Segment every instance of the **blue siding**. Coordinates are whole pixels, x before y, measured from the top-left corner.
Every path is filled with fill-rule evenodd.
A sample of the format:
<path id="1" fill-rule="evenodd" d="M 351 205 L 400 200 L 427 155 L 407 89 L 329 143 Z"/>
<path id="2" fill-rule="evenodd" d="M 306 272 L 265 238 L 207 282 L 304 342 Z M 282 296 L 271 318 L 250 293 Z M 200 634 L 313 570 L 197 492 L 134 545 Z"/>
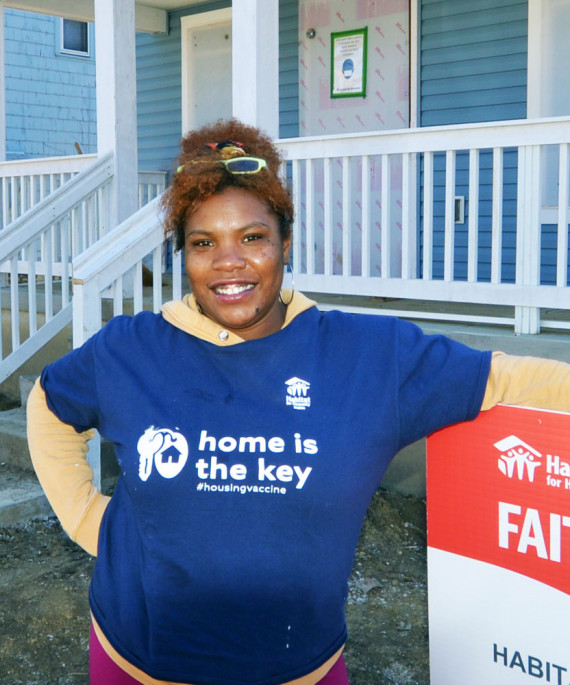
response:
<path id="1" fill-rule="evenodd" d="M 422 126 L 446 125 L 526 118 L 527 40 L 527 0 L 506 0 L 501 3 L 491 0 L 422 0 L 420 27 L 420 120 Z M 517 152 L 511 149 L 504 156 L 502 280 L 511 283 L 515 276 L 516 191 Z M 480 157 L 479 226 L 479 281 L 490 280 L 490 259 L 492 208 L 492 154 L 484 151 Z M 456 178 L 456 195 L 465 197 L 465 223 L 455 225 L 455 277 L 467 279 L 467 225 L 470 208 L 468 190 L 468 153 L 459 153 L 457 157 Z M 434 218 L 434 277 L 443 278 L 444 203 L 445 155 L 435 159 Z"/>
<path id="2" fill-rule="evenodd" d="M 39 14 L 5 9 L 6 133 L 7 160 L 77 154 L 74 143 L 78 143 L 84 153 L 96 152 L 95 62 L 93 58 L 63 55 L 58 50 L 59 28 L 59 18 Z"/>
<path id="3" fill-rule="evenodd" d="M 440 125 L 525 118 L 526 112 L 527 18 L 527 0 L 506 0 L 501 3 L 491 0 L 423 0 L 421 10 L 420 65 L 420 126 Z"/>
<path id="4" fill-rule="evenodd" d="M 279 133 L 281 138 L 297 137 L 299 133 L 299 97 L 298 48 L 298 0 L 279 0 L 279 28 L 280 32 L 279 45 L 280 49 L 279 58 L 279 86 L 280 110 Z"/>

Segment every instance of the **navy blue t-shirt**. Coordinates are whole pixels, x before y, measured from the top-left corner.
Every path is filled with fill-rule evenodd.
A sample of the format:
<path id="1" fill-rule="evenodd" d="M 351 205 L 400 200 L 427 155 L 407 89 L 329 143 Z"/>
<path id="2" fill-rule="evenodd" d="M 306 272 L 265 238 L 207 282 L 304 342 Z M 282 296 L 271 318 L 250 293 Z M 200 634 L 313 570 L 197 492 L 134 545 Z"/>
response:
<path id="1" fill-rule="evenodd" d="M 367 507 L 393 456 L 404 446 L 447 425 L 474 418 L 479 412 L 489 371 L 490 353 L 479 352 L 440 336 L 425 336 L 418 327 L 391 317 L 322 313 L 312 307 L 276 334 L 224 348 L 192 336 L 151 313 L 113 319 L 83 346 L 45 369 L 41 379 L 51 411 L 80 431 L 93 427 L 113 443 L 122 473 L 101 525 L 98 556 L 90 591 L 91 608 L 99 625 L 115 649 L 131 663 L 155 678 L 198 685 L 273 685 L 301 677 L 322 665 L 346 640 L 344 609 L 355 547 Z"/>

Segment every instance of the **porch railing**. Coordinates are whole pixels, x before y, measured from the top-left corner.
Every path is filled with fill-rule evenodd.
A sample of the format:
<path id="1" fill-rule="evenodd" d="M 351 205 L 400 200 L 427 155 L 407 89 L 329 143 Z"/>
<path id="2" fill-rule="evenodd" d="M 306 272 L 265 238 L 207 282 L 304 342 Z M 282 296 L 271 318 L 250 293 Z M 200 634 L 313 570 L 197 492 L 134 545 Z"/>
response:
<path id="1" fill-rule="evenodd" d="M 145 309 L 157 312 L 166 299 L 179 299 L 182 295 L 182 279 L 181 252 L 172 253 L 172 275 L 164 275 L 164 258 L 165 246 L 163 228 L 159 214 L 160 197 L 157 197 L 83 253 L 73 261 L 73 346 L 78 347 L 102 327 L 104 321 L 113 316 L 125 313 L 135 314 Z M 143 287 L 143 265 L 149 265 L 152 272 L 152 282 L 149 293 L 145 293 Z"/>
<path id="2" fill-rule="evenodd" d="M 2 162 L 0 166 L 0 229 L 3 229 L 60 187 L 82 170 L 87 168 L 96 161 L 97 155 L 86 154 L 82 155 Z"/>
<path id="3" fill-rule="evenodd" d="M 42 201 L 81 171 L 90 167 L 98 159 L 96 154 L 79 155 L 4 162 L 0 163 L 0 231 Z M 139 208 L 145 205 L 165 190 L 167 172 L 139 171 Z"/>
<path id="4" fill-rule="evenodd" d="M 400 301 L 400 310 L 388 312 L 414 317 L 445 319 L 509 325 L 518 333 L 535 333 L 546 327 L 570 329 L 570 299 L 568 258 L 570 117 L 536 121 L 517 121 L 278 141 L 287 160 L 287 172 L 293 186 L 297 216 L 294 228 L 293 260 L 297 287 L 313 293 L 374 297 Z M 504 312 L 470 315 L 468 305 L 502 306 Z M 438 303 L 463 305 L 466 311 L 445 314 Z M 561 311 L 545 321 L 541 308 Z M 421 313 L 406 302 L 428 302 Z"/>

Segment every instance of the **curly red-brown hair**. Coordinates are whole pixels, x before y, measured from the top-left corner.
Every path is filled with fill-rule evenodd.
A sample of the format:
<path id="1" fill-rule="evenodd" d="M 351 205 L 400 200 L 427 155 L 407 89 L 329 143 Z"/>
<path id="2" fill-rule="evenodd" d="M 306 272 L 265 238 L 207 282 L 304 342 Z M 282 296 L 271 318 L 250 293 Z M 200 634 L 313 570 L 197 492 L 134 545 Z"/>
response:
<path id="1" fill-rule="evenodd" d="M 184 245 L 186 219 L 195 212 L 204 201 L 230 187 L 243 188 L 254 194 L 277 215 L 282 239 L 289 238 L 294 215 L 293 203 L 289 190 L 280 175 L 282 162 L 281 156 L 269 137 L 257 128 L 242 123 L 234 119 L 219 121 L 188 133 L 181 141 L 181 153 L 178 159 L 179 167 L 162 199 L 165 234 L 174 241 L 176 251 L 182 249 Z M 253 174 L 233 174 L 223 164 L 219 163 L 223 158 L 242 155 L 264 159 L 268 166 Z M 238 145 L 216 150 L 216 144 L 231 140 Z"/>

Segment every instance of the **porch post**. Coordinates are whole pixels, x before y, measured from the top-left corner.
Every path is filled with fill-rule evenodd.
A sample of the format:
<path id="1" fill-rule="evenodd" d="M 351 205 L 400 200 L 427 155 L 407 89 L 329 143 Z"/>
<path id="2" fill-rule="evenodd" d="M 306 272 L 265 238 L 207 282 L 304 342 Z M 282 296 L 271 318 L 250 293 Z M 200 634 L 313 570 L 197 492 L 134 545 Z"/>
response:
<path id="1" fill-rule="evenodd" d="M 246 123 L 259 127 L 272 137 L 277 138 L 279 134 L 279 69 L 278 65 L 279 45 L 279 15 L 278 0 L 234 0 L 232 4 L 232 13 L 233 115 Z"/>
<path id="2" fill-rule="evenodd" d="M 115 169 L 110 202 L 110 229 L 115 227 L 138 209 L 138 174 L 137 141 L 135 26 L 135 0 L 95 0 L 96 86 L 97 108 L 97 143 L 99 156 L 111 151 L 114 155 Z"/>
<path id="3" fill-rule="evenodd" d="M 4 37 L 5 33 L 4 16 L 4 1 L 0 0 L 0 160 L 6 160 L 6 149 L 7 145 L 6 136 L 6 100 L 5 93 L 6 89 L 5 78 L 5 46 Z"/>

